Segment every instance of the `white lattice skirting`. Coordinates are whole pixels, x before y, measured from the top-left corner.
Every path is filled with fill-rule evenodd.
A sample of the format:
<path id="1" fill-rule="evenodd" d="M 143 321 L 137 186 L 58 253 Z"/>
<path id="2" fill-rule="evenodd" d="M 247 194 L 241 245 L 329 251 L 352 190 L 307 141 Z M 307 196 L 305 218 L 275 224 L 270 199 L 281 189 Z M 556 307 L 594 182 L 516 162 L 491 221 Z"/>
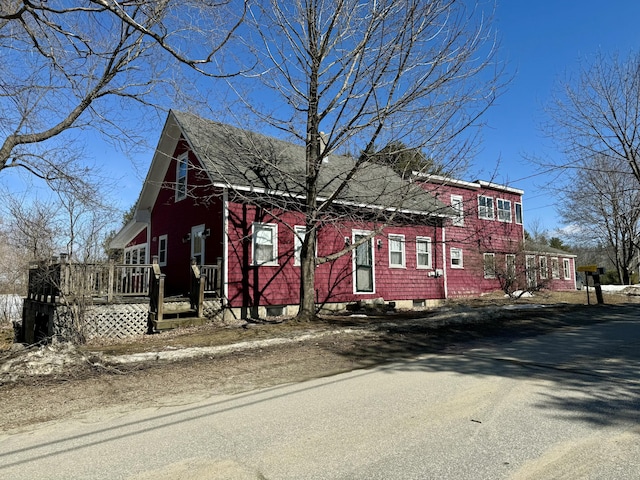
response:
<path id="1" fill-rule="evenodd" d="M 113 339 L 124 338 L 146 334 L 149 309 L 148 303 L 140 303 L 138 304 L 117 304 L 88 306 L 84 316 L 85 321 L 82 329 L 86 340 L 99 337 Z M 54 326 L 54 332 L 64 338 L 68 336 L 71 318 L 65 307 L 60 306 L 56 310 Z M 211 321 L 216 321 L 223 317 L 219 300 L 206 300 L 204 304 L 204 316 Z"/>

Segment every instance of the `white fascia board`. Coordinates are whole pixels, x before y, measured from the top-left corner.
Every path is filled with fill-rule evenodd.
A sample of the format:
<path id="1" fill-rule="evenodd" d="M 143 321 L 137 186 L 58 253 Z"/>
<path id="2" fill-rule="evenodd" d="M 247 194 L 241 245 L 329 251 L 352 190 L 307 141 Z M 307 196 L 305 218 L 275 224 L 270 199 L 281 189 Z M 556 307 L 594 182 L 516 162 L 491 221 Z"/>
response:
<path id="1" fill-rule="evenodd" d="M 480 188 L 480 184 L 478 183 L 464 181 L 442 176 L 423 173 L 414 171 L 412 174 L 415 177 L 430 183 L 436 183 L 444 185 L 453 185 L 476 190 Z"/>
<path id="2" fill-rule="evenodd" d="M 170 111 L 162 132 L 146 177 L 137 207 L 140 210 L 151 210 L 154 206 L 159 193 L 167 173 L 169 166 L 174 158 L 175 150 L 182 135 L 188 146 L 188 150 L 194 153 L 197 159 L 197 154 L 189 138 L 185 135 L 183 130 L 172 112 Z"/>
<path id="3" fill-rule="evenodd" d="M 427 216 L 432 216 L 442 218 L 454 218 L 458 216 L 454 214 L 435 213 L 416 210 L 402 209 L 377 205 L 351 202 L 335 200 L 334 203 L 339 205 L 352 206 L 360 208 L 365 208 L 375 210 L 384 210 L 392 212 L 397 212 L 407 214 L 413 214 Z M 212 186 L 220 188 L 234 190 L 278 196 L 300 199 L 304 199 L 306 196 L 291 194 L 291 193 L 274 190 L 269 190 L 259 187 L 230 185 L 228 184 L 218 182 L 214 182 Z M 318 197 L 318 201 L 325 201 L 328 199 L 324 197 Z"/>
<path id="4" fill-rule="evenodd" d="M 143 222 L 139 222 L 132 220 L 123 227 L 114 237 L 109 244 L 110 249 L 123 249 L 128 244 L 139 234 L 147 227 L 147 223 Z"/>
<path id="5" fill-rule="evenodd" d="M 523 195 L 525 190 L 518 189 L 504 185 L 494 183 L 480 180 L 476 182 L 483 187 L 495 189 L 516 194 Z"/>

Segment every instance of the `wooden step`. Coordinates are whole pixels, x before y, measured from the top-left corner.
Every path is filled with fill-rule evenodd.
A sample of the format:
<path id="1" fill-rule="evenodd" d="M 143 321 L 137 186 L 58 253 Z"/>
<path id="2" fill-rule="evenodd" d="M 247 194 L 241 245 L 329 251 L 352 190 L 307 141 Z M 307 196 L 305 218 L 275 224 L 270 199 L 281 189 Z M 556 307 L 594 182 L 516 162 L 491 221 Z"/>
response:
<path id="1" fill-rule="evenodd" d="M 159 321 L 155 320 L 152 320 L 154 330 L 159 331 L 168 330 L 183 327 L 187 327 L 204 325 L 207 321 L 207 319 L 203 317 L 185 317 L 183 318 L 168 318 L 170 319 L 162 318 L 164 319 Z"/>

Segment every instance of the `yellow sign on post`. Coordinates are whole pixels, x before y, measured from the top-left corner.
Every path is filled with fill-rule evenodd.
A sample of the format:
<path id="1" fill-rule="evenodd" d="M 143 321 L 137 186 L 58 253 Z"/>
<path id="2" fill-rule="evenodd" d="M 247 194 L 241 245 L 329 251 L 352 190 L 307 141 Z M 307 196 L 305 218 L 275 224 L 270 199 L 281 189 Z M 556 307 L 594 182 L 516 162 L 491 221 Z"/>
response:
<path id="1" fill-rule="evenodd" d="M 583 266 L 579 266 L 577 269 L 578 272 L 597 272 L 598 270 L 598 266 L 596 265 L 587 265 Z"/>

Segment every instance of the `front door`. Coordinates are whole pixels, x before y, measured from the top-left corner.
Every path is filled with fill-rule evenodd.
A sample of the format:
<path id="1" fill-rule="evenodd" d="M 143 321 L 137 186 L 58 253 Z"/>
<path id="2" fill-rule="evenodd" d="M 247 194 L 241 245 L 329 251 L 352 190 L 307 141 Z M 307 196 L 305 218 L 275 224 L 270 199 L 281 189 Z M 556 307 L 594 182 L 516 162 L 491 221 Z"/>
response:
<path id="1" fill-rule="evenodd" d="M 372 239 L 369 239 L 357 247 L 356 246 L 354 257 L 355 283 L 355 291 L 358 293 L 370 293 L 374 292 L 374 271 L 372 241 Z M 368 236 L 368 234 L 354 234 L 354 242 L 356 243 L 364 238 Z"/>
<path id="2" fill-rule="evenodd" d="M 205 238 L 203 235 L 205 230 L 204 225 L 199 225 L 191 228 L 191 258 L 195 260 L 197 265 L 203 265 L 205 261 Z"/>

